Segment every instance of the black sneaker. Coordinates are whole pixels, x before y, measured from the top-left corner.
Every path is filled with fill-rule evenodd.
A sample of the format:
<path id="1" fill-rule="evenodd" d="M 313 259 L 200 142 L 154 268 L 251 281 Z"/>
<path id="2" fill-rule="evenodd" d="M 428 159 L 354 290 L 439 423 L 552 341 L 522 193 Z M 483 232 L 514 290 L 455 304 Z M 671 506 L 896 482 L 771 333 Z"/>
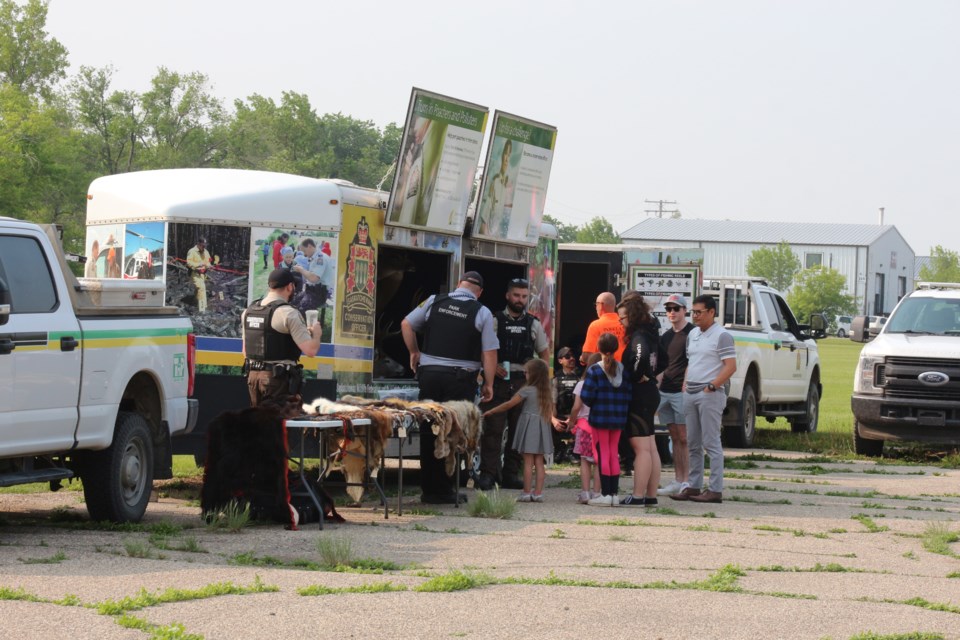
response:
<path id="1" fill-rule="evenodd" d="M 658 499 L 655 497 L 645 497 L 643 500 L 643 507 L 654 507 L 658 506 Z"/>
<path id="2" fill-rule="evenodd" d="M 480 490 L 487 491 L 493 490 L 495 486 L 495 479 L 489 475 L 483 474 L 475 483 L 475 488 Z"/>
<path id="3" fill-rule="evenodd" d="M 629 493 L 628 495 L 620 499 L 619 504 L 623 506 L 627 506 L 640 507 L 645 505 L 645 499 L 643 498 L 637 497 Z"/>

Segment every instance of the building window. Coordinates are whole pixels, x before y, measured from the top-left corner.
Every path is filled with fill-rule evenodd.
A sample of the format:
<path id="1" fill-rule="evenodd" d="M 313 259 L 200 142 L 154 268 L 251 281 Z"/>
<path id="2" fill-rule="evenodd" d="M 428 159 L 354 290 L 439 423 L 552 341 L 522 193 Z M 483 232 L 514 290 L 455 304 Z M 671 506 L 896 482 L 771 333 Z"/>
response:
<path id="1" fill-rule="evenodd" d="M 818 252 L 816 253 L 805 253 L 805 268 L 809 269 L 809 268 L 817 266 L 822 266 L 823 262 L 823 252 Z"/>
<path id="2" fill-rule="evenodd" d="M 885 274 L 881 273 L 875 273 L 874 311 L 872 312 L 876 315 L 881 315 L 885 313 Z"/>
<path id="3" fill-rule="evenodd" d="M 901 275 L 898 279 L 898 301 L 903 298 L 906 294 L 907 278 Z"/>

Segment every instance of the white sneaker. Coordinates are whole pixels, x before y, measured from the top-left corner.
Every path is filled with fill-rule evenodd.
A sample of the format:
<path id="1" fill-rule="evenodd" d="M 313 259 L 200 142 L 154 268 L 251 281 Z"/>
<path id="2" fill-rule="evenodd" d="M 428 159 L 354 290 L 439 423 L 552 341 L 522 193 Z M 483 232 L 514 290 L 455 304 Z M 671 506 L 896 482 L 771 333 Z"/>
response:
<path id="1" fill-rule="evenodd" d="M 657 495 L 669 495 L 679 493 L 681 490 L 682 483 L 676 480 L 671 482 L 665 486 L 657 490 Z"/>
<path id="2" fill-rule="evenodd" d="M 690 486 L 689 482 L 682 482 L 679 488 L 676 493 L 682 493 L 685 489 L 690 488 Z"/>
<path id="3" fill-rule="evenodd" d="M 596 497 L 589 500 L 588 504 L 592 506 L 612 506 L 615 504 L 613 502 L 614 496 L 601 495 L 601 496 Z"/>
<path id="4" fill-rule="evenodd" d="M 578 497 L 577 503 L 582 504 L 588 504 L 592 497 L 590 493 L 585 491 L 581 491 Z"/>
<path id="5" fill-rule="evenodd" d="M 611 497 L 610 495 L 611 502 L 611 506 L 615 506 L 613 507 L 619 506 L 620 502 L 619 501 L 618 495 L 612 495 Z"/>
<path id="6" fill-rule="evenodd" d="M 523 493 L 522 492 L 518 498 L 517 497 L 517 502 L 525 503 L 532 502 L 532 498 L 533 498 L 532 494 Z"/>
<path id="7" fill-rule="evenodd" d="M 544 501 L 544 496 L 541 494 L 533 494 L 531 497 L 531 502 L 538 503 L 543 503 Z"/>

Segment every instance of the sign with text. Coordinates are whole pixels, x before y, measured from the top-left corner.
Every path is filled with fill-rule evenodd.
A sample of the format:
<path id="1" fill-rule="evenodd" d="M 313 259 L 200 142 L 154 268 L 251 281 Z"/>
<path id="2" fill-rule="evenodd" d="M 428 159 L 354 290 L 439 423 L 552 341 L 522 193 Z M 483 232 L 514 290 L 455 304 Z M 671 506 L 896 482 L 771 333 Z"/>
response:
<path id="1" fill-rule="evenodd" d="M 661 330 L 667 330 L 670 326 L 663 305 L 664 301 L 671 295 L 676 294 L 684 296 L 690 305 L 698 293 L 699 281 L 699 265 L 672 267 L 660 265 L 630 265 L 629 271 L 630 285 L 631 289 L 639 292 L 650 307 L 652 314 L 660 320 Z"/>
<path id="2" fill-rule="evenodd" d="M 387 224 L 430 229 L 445 233 L 462 234 L 478 164 L 489 112 L 487 108 L 414 88 L 411 97 L 394 182 L 387 209 Z"/>
<path id="3" fill-rule="evenodd" d="M 476 218 L 472 234 L 475 237 L 533 246 L 537 244 L 556 139 L 557 128 L 497 111 L 494 116 L 493 131 L 486 159 Z"/>

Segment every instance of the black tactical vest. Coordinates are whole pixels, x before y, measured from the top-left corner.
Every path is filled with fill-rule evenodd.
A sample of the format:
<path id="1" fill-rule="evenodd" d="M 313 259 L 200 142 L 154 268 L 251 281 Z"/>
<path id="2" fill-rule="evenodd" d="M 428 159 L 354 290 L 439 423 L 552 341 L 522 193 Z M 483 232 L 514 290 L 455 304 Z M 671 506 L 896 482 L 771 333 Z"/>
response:
<path id="1" fill-rule="evenodd" d="M 475 326 L 476 317 L 482 306 L 476 299 L 453 299 L 449 293 L 436 295 L 429 311 L 424 339 L 423 352 L 431 356 L 466 361 L 481 361 L 482 346 L 480 333 Z"/>
<path id="2" fill-rule="evenodd" d="M 282 300 L 276 300 L 265 306 L 260 305 L 261 300 L 256 300 L 246 311 L 244 326 L 244 336 L 246 356 L 251 361 L 270 361 L 291 360 L 295 362 L 300 358 L 301 351 L 289 334 L 281 333 L 272 328 L 272 316 L 279 307 L 290 304 Z"/>
<path id="3" fill-rule="evenodd" d="M 500 343 L 498 355 L 498 361 L 522 364 L 534 357 L 534 345 L 532 335 L 532 328 L 534 317 L 528 313 L 524 313 L 516 320 L 504 309 L 499 315 L 498 320 L 497 335 Z"/>
<path id="4" fill-rule="evenodd" d="M 556 412 L 558 417 L 565 417 L 569 415 L 575 400 L 574 390 L 580 379 L 580 375 L 576 372 L 568 373 L 564 373 L 562 370 L 555 374 L 554 382 L 557 393 Z"/>

